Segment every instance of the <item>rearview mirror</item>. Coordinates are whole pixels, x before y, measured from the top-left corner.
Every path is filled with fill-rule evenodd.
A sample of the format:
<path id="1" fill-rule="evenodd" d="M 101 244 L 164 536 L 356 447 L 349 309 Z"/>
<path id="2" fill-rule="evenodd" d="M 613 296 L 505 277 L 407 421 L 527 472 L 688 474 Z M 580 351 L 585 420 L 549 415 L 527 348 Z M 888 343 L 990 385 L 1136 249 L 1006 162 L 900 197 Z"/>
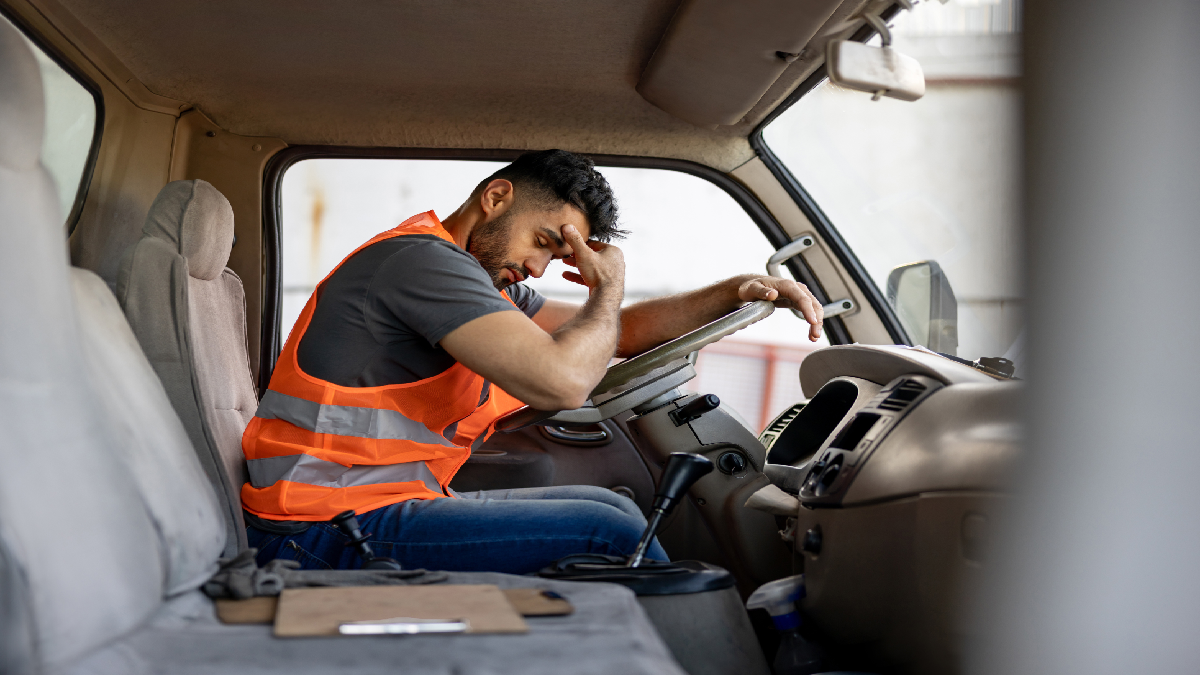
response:
<path id="1" fill-rule="evenodd" d="M 957 300 L 946 276 L 936 261 L 922 261 L 896 267 L 890 272 L 887 284 L 887 301 L 893 307 L 914 345 L 922 345 L 934 351 L 955 356 L 958 344 L 957 329 Z"/>
<path id="2" fill-rule="evenodd" d="M 828 76 L 832 82 L 843 87 L 875 94 L 875 99 L 884 96 L 906 101 L 915 101 L 925 94 L 925 80 L 920 63 L 913 58 L 897 52 L 889 46 L 877 47 L 845 40 L 832 40 L 827 44 L 826 63 Z"/>

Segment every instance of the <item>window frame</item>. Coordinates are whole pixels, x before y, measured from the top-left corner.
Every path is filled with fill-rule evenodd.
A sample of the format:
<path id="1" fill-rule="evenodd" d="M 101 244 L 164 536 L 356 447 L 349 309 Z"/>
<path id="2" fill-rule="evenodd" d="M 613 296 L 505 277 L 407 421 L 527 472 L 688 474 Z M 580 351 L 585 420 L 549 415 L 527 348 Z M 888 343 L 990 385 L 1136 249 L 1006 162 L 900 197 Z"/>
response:
<path id="1" fill-rule="evenodd" d="M 24 20 L 6 7 L 0 4 L 0 14 L 14 26 L 52 61 L 62 69 L 92 96 L 95 107 L 95 120 L 92 139 L 76 191 L 76 195 L 70 211 L 66 216 L 64 223 L 68 237 L 74 232 L 79 220 L 89 192 L 100 150 L 105 120 L 105 109 L 102 89 L 76 65 Z"/>
<path id="2" fill-rule="evenodd" d="M 817 203 L 765 141 L 764 132 L 771 123 L 828 78 L 826 66 L 822 64 L 758 124 L 748 139 L 755 154 L 767 167 L 788 193 L 798 207 L 834 252 L 843 267 L 864 295 L 873 310 L 883 323 L 894 344 L 910 346 L 911 340 L 892 307 L 887 303 L 884 295 L 855 254 Z M 848 39 L 865 43 L 878 33 L 868 25 L 864 25 Z M 900 5 L 892 5 L 880 15 L 888 22 L 900 12 Z"/>
<path id="3" fill-rule="evenodd" d="M 260 342 L 260 365 L 257 382 L 260 395 L 267 389 L 274 366 L 282 347 L 281 307 L 282 303 L 282 259 L 281 240 L 283 175 L 298 162 L 313 159 L 393 159 L 495 161 L 512 162 L 526 150 L 401 148 L 368 148 L 311 145 L 289 147 L 271 158 L 264 171 L 262 203 L 263 289 Z M 726 192 L 744 210 L 773 248 L 777 250 L 793 240 L 756 196 L 730 176 L 708 166 L 685 160 L 632 156 L 580 153 L 594 161 L 598 167 L 660 169 L 681 172 L 706 180 Z M 829 296 L 803 260 L 798 255 L 785 263 L 793 276 L 809 287 L 822 303 L 830 302 Z M 826 320 L 826 335 L 831 345 L 850 343 L 849 335 L 841 319 L 836 317 Z"/>

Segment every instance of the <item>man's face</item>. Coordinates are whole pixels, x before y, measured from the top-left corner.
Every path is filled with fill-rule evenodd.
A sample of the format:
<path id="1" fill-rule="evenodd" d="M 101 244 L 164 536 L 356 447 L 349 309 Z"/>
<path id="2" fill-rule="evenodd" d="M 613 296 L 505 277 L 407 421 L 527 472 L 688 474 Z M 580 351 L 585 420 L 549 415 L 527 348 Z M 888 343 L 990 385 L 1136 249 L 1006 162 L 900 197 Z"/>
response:
<path id="1" fill-rule="evenodd" d="M 541 277 L 552 260 L 564 258 L 573 252 L 562 239 L 561 228 L 568 224 L 574 225 L 586 239 L 590 234 L 590 228 L 583 213 L 573 205 L 564 204 L 560 206 L 545 208 L 538 206 L 510 208 L 480 225 L 471 233 L 467 251 L 476 258 L 491 277 L 496 288 L 500 290 L 529 277 Z"/>

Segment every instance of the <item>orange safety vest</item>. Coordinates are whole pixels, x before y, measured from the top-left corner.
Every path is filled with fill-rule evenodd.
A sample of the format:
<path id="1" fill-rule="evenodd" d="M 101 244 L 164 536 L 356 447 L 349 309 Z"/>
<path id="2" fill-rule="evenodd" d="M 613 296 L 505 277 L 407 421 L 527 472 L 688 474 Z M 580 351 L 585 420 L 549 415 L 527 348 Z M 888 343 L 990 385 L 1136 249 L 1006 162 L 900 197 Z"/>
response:
<path id="1" fill-rule="evenodd" d="M 360 513 L 410 499 L 433 499 L 447 496 L 446 486 L 474 449 L 491 435 L 496 420 L 524 404 L 458 362 L 440 374 L 412 383 L 371 387 L 344 387 L 305 374 L 297 362 L 297 348 L 313 316 L 322 286 L 338 267 L 315 288 L 280 354 L 268 388 L 242 438 L 250 481 L 241 488 L 244 509 L 267 519 L 324 521 L 349 508 Z M 393 237 L 417 234 L 432 234 L 454 243 L 432 211 L 416 216 L 360 246 L 337 267 L 367 246 Z"/>

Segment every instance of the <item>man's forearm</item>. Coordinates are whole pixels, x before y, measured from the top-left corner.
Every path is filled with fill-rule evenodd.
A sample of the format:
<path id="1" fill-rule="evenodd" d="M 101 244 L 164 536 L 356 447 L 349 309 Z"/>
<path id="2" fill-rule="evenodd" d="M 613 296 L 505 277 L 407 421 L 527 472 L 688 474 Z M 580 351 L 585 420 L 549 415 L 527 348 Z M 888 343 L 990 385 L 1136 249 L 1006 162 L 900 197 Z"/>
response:
<path id="1" fill-rule="evenodd" d="M 622 310 L 620 316 L 621 333 L 616 355 L 624 357 L 636 355 L 715 320 L 745 303 L 738 296 L 739 287 L 747 280 L 757 275 L 741 275 L 695 290 L 669 296 L 641 301 Z"/>
<path id="2" fill-rule="evenodd" d="M 619 283 L 596 288 L 587 304 L 579 308 L 575 316 L 552 333 L 547 333 L 519 312 L 495 312 L 473 320 L 451 332 L 439 343 L 457 360 L 514 396 L 536 408 L 547 410 L 572 409 L 581 406 L 602 377 L 615 349 L 619 333 L 622 291 Z"/>
<path id="3" fill-rule="evenodd" d="M 589 299 L 572 319 L 551 334 L 560 353 L 556 356 L 561 359 L 578 379 L 575 386 L 589 390 L 602 378 L 606 367 L 616 351 L 622 320 L 620 308 L 623 297 L 623 289 L 617 283 L 594 289 Z"/>

